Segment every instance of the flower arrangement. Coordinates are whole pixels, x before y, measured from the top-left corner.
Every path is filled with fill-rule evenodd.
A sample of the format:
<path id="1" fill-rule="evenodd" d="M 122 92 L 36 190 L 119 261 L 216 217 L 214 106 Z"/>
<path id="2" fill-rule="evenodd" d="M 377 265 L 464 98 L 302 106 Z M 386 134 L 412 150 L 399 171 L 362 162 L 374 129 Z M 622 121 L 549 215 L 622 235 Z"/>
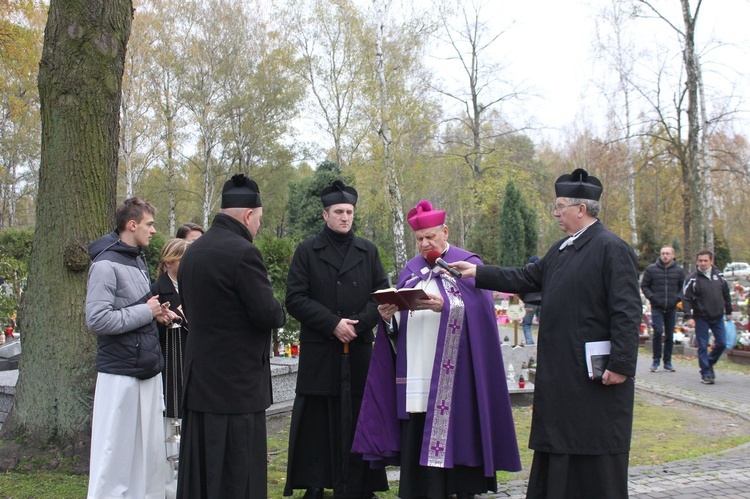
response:
<path id="1" fill-rule="evenodd" d="M 741 347 L 742 345 L 742 349 L 750 349 L 750 332 L 747 331 L 740 333 L 737 344 L 737 348 Z"/>

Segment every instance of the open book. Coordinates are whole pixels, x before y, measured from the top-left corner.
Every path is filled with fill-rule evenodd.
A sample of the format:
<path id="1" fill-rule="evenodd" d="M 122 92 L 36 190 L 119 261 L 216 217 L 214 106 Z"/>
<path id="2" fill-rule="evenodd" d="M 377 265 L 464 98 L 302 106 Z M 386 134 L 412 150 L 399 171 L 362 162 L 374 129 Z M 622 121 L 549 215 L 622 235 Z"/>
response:
<path id="1" fill-rule="evenodd" d="M 389 288 L 376 291 L 371 294 L 380 304 L 392 304 L 397 305 L 399 310 L 413 310 L 417 308 L 417 299 L 427 299 L 429 298 L 423 289 L 417 288 L 403 288 L 398 290 L 394 288 Z"/>
<path id="2" fill-rule="evenodd" d="M 594 342 L 585 342 L 585 356 L 589 378 L 592 380 L 601 380 L 609 360 L 611 345 L 610 341 L 598 341 Z"/>

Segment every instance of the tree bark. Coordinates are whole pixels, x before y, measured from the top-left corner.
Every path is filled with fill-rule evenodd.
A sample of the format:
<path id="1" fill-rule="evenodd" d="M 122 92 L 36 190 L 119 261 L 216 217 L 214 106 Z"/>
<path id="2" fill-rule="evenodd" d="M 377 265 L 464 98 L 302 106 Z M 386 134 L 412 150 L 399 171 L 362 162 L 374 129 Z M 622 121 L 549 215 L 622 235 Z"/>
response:
<path id="1" fill-rule="evenodd" d="M 24 332 L 23 353 L 14 407 L 3 429 L 3 436 L 25 435 L 28 447 L 44 444 L 65 448 L 87 465 L 92 403 L 96 373 L 94 361 L 96 340 L 86 327 L 84 307 L 88 264 L 86 244 L 113 229 L 116 190 L 120 100 L 125 51 L 130 34 L 133 11 L 131 0 L 51 0 L 38 79 L 42 124 L 41 161 L 35 232 L 28 284 L 20 318 Z"/>
<path id="2" fill-rule="evenodd" d="M 622 10 L 622 5 L 618 2 L 613 2 L 611 24 L 614 32 L 613 65 L 618 74 L 618 82 L 619 90 L 622 94 L 624 118 L 625 161 L 627 170 L 628 182 L 629 215 L 630 233 L 630 243 L 638 252 L 638 237 L 636 213 L 636 199 L 634 153 L 631 111 L 631 96 L 633 65 L 633 47 L 624 39 L 624 30 L 627 28 L 625 24 L 627 17 Z"/>
<path id="3" fill-rule="evenodd" d="M 403 269 L 407 262 L 407 255 L 404 238 L 405 227 L 402 209 L 402 198 L 394 161 L 390 149 L 392 139 L 391 130 L 386 110 L 387 96 L 387 83 L 385 75 L 384 48 L 384 39 L 385 15 L 386 7 L 379 4 L 378 0 L 373 0 L 375 9 L 378 15 L 376 46 L 376 76 L 378 87 L 380 118 L 380 127 L 378 131 L 383 147 L 383 160 L 385 172 L 386 191 L 388 195 L 388 204 L 391 212 L 395 251 L 395 264 L 397 269 Z"/>
<path id="4" fill-rule="evenodd" d="M 703 200 L 705 208 L 705 248 L 715 254 L 714 227 L 714 213 L 713 208 L 714 204 L 713 195 L 711 169 L 707 156 L 708 121 L 705 103 L 705 96 L 700 61 L 696 59 L 695 63 L 697 76 L 700 114 L 700 131 L 699 164 L 701 165 L 704 194 Z"/>
<path id="5" fill-rule="evenodd" d="M 688 102 L 687 112 L 688 124 L 687 155 L 690 181 L 691 185 L 690 196 L 691 231 L 692 235 L 691 245 L 693 249 L 702 247 L 704 243 L 704 234 L 701 214 L 703 210 L 703 191 L 701 183 L 700 168 L 698 160 L 700 124 L 698 118 L 698 80 L 697 57 L 695 50 L 695 25 L 701 1 L 699 1 L 694 15 L 690 10 L 689 0 L 681 0 L 683 17 L 685 28 L 683 54 L 683 62 L 685 66 L 686 78 L 686 86 Z"/>
<path id="6" fill-rule="evenodd" d="M 675 100 L 676 114 L 676 123 L 672 132 L 663 117 L 659 119 L 670 136 L 669 142 L 682 170 L 681 180 L 683 187 L 683 235 L 684 241 L 683 252 L 686 271 L 691 271 L 696 251 L 705 247 L 706 240 L 704 231 L 703 215 L 705 186 L 702 179 L 699 152 L 699 136 L 701 125 L 698 114 L 699 104 L 698 94 L 700 77 L 699 59 L 695 49 L 695 28 L 703 0 L 697 0 L 695 9 L 691 13 L 690 0 L 680 0 L 682 17 L 684 28 L 680 29 L 663 15 L 647 0 L 638 0 L 664 21 L 677 33 L 682 42 L 682 58 L 685 69 L 685 80 L 684 87 L 677 91 Z M 687 141 L 681 136 L 683 112 L 688 120 Z M 686 97 L 688 107 L 683 109 L 683 101 Z"/>

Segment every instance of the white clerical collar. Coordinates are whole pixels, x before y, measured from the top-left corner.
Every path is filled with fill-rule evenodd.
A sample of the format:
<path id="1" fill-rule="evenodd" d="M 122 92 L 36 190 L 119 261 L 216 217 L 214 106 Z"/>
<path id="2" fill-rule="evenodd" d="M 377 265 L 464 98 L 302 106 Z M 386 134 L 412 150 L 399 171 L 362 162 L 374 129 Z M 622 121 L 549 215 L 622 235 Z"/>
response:
<path id="1" fill-rule="evenodd" d="M 574 241 L 582 234 L 592 225 L 598 221 L 595 219 L 592 223 L 581 229 L 564 241 L 559 248 L 559 250 L 562 250 L 568 246 L 573 244 Z"/>

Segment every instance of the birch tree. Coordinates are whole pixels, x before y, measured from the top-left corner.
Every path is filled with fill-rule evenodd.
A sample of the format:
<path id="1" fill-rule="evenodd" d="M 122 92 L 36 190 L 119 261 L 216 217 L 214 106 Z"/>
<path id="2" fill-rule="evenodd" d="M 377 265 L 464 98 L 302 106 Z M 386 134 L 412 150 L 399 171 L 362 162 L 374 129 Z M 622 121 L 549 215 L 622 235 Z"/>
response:
<path id="1" fill-rule="evenodd" d="M 514 127 L 505 122 L 499 127 L 497 121 L 492 119 L 502 115 L 502 107 L 518 100 L 525 92 L 508 81 L 504 81 L 501 77 L 506 71 L 492 54 L 497 52 L 503 32 L 492 29 L 483 11 L 487 4 L 482 0 L 474 0 L 460 5 L 458 15 L 459 21 L 453 25 L 451 13 L 447 12 L 442 13 L 443 39 L 452 55 L 446 59 L 454 64 L 462 78 L 460 85 L 436 87 L 437 91 L 455 103 L 459 112 L 455 117 L 449 118 L 449 122 L 456 124 L 455 134 L 446 136 L 445 142 L 448 147 L 448 154 L 461 160 L 469 167 L 474 179 L 478 182 L 488 170 L 503 169 L 503 164 L 485 164 L 484 159 L 495 151 L 494 145 L 498 137 L 523 131 L 526 127 Z"/>
<path id="2" fill-rule="evenodd" d="M 290 13 L 290 28 L 296 46 L 301 55 L 300 74 L 308 86 L 315 115 L 319 117 L 315 124 L 332 142 L 332 160 L 343 169 L 347 168 L 371 129 L 367 118 L 362 111 L 362 101 L 367 80 L 363 76 L 371 71 L 368 43 L 363 13 L 350 1 L 312 0 L 308 3 L 296 3 Z"/>
<path id="3" fill-rule="evenodd" d="M 147 62 L 151 55 L 150 48 L 154 42 L 149 23 L 133 23 L 133 39 L 128 48 L 126 55 L 126 64 L 122 87 L 120 126 L 120 168 L 124 189 L 122 193 L 125 199 L 135 195 L 137 185 L 145 171 L 157 160 L 154 129 L 153 110 L 151 104 L 151 85 L 147 77 Z"/>
<path id="4" fill-rule="evenodd" d="M 405 228 L 401 190 L 391 149 L 393 139 L 388 110 L 388 89 L 385 71 L 387 57 L 384 52 L 388 5 L 388 1 L 373 0 L 377 23 L 376 28 L 375 57 L 375 74 L 378 91 L 379 126 L 377 131 L 383 148 L 382 156 L 385 186 L 391 217 L 395 251 L 395 264 L 397 268 L 404 268 L 408 260 L 404 239 Z"/>
<path id="5" fill-rule="evenodd" d="M 708 160 L 707 148 L 709 131 L 709 121 L 707 117 L 705 92 L 700 61 L 696 56 L 695 67 L 697 82 L 700 114 L 699 114 L 701 134 L 698 155 L 698 161 L 702 168 L 700 171 L 702 175 L 704 200 L 702 205 L 709 208 L 705 212 L 706 219 L 705 230 L 705 245 L 710 251 L 714 252 L 715 248 L 714 237 L 714 228 L 713 193 L 711 167 Z"/>
<path id="6" fill-rule="evenodd" d="M 139 76 L 144 80 L 143 84 L 148 86 L 149 106 L 151 110 L 151 128 L 156 157 L 164 174 L 164 186 L 160 194 L 166 194 L 168 201 L 168 234 L 175 234 L 177 226 L 177 195 L 182 175 L 181 162 L 185 123 L 182 104 L 179 98 L 183 79 L 185 52 L 185 40 L 191 36 L 193 26 L 188 14 L 192 9 L 192 3 L 178 2 L 174 0 L 158 0 L 151 2 L 144 2 L 136 12 L 134 27 L 148 39 L 148 56 L 142 62 L 145 66 Z"/>
<path id="7" fill-rule="evenodd" d="M 198 195 L 201 201 L 202 225 L 207 228 L 212 210 L 220 198 L 220 183 L 224 181 L 228 171 L 224 147 L 221 141 L 223 131 L 227 121 L 222 80 L 232 62 L 228 55 L 231 51 L 231 45 L 226 43 L 228 35 L 226 28 L 229 16 L 221 10 L 222 3 L 213 0 L 207 3 L 194 4 L 192 14 L 195 20 L 195 29 L 186 43 L 186 56 L 185 77 L 182 85 L 180 98 L 188 112 L 196 131 L 197 152 L 189 161 L 197 175 Z"/>
<path id="8" fill-rule="evenodd" d="M 695 45 L 695 32 L 702 1 L 698 0 L 695 9 L 691 9 L 689 0 L 680 0 L 683 27 L 681 28 L 674 23 L 648 0 L 637 0 L 658 18 L 664 21 L 680 37 L 684 78 L 684 87 L 676 91 L 674 101 L 676 112 L 676 128 L 666 126 L 667 120 L 660 106 L 656 109 L 660 116 L 659 120 L 671 144 L 678 153 L 682 169 L 682 179 L 684 191 L 683 207 L 684 261 L 692 261 L 695 252 L 704 246 L 705 242 L 702 214 L 704 210 L 704 186 L 702 182 L 699 154 L 701 126 L 699 119 L 699 101 L 698 86 L 700 70 Z M 687 118 L 686 135 L 683 142 L 680 126 L 682 112 Z"/>
<path id="9" fill-rule="evenodd" d="M 634 45 L 628 35 L 630 30 L 629 21 L 633 13 L 630 0 L 613 0 L 607 9 L 602 15 L 606 30 L 597 30 L 597 51 L 606 58 L 608 68 L 616 75 L 616 91 L 609 98 L 609 105 L 618 123 L 618 127 L 622 136 L 617 138 L 625 142 L 625 167 L 628 179 L 628 188 L 630 236 L 630 243 L 634 248 L 638 248 L 638 230 L 636 218 L 636 201 L 635 180 L 636 172 L 634 159 L 635 153 L 635 144 L 633 127 L 634 113 L 633 97 L 634 61 L 636 56 Z"/>
<path id="10" fill-rule="evenodd" d="M 296 78 L 298 65 L 290 38 L 284 35 L 280 20 L 256 7 L 250 12 L 242 0 L 227 3 L 221 10 L 226 10 L 226 34 L 224 50 L 231 62 L 221 80 L 225 97 L 225 110 L 227 118 L 223 141 L 229 150 L 228 155 L 232 170 L 242 172 L 250 176 L 256 176 L 261 168 L 272 168 L 275 163 L 272 158 L 290 129 L 292 120 L 298 115 L 299 104 L 304 91 L 304 82 Z"/>

